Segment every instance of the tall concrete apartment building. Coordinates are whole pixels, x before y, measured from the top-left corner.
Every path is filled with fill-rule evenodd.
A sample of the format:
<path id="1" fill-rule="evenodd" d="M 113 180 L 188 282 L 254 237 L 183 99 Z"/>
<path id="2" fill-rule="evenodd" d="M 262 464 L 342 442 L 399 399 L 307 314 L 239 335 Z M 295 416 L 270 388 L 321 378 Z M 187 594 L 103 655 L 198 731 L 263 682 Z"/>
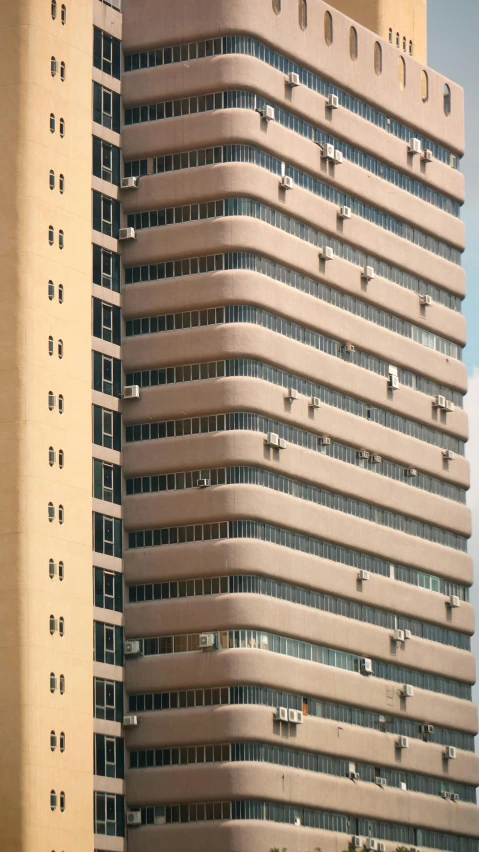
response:
<path id="1" fill-rule="evenodd" d="M 464 138 L 462 90 L 427 67 L 426 0 L 122 0 L 2 0 L 0 11 L 0 132 L 2 296 L 0 310 L 0 445 L 2 452 L 0 551 L 0 808 L 3 852 L 253 852 L 363 849 L 478 852 L 476 709 L 470 697 L 476 666 L 469 647 L 475 618 L 469 599 L 473 563 L 467 553 L 469 467 L 463 455 L 469 427 L 462 407 L 468 379 L 460 357 L 465 343 L 461 156 Z"/>

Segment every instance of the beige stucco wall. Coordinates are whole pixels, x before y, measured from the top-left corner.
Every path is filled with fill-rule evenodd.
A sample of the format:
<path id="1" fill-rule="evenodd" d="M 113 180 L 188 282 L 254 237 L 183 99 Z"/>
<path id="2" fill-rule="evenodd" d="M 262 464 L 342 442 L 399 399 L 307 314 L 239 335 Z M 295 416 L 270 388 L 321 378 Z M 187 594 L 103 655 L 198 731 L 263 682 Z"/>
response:
<path id="1" fill-rule="evenodd" d="M 396 44 L 396 33 L 399 32 L 401 42 L 400 47 L 402 52 L 402 39 L 406 37 L 409 50 L 409 41 L 413 40 L 413 55 L 421 62 L 427 63 L 427 0 L 372 0 L 365 2 L 358 0 L 330 0 L 330 5 L 357 21 L 363 26 L 377 33 L 384 39 L 389 39 L 389 28 L 393 30 L 393 43 Z"/>

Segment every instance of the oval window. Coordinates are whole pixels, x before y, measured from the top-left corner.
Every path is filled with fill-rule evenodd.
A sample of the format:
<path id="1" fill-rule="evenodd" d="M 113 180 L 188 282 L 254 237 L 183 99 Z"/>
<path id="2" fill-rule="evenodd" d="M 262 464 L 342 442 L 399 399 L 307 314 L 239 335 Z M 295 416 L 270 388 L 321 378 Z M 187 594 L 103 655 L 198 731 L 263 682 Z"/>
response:
<path id="1" fill-rule="evenodd" d="M 349 35 L 349 45 L 350 57 L 352 61 L 356 61 L 358 57 L 358 36 L 356 28 L 351 25 Z"/>
<path id="2" fill-rule="evenodd" d="M 421 76 L 421 96 L 424 103 L 428 101 L 429 95 L 429 83 L 427 71 L 423 70 Z"/>
<path id="3" fill-rule="evenodd" d="M 331 13 L 326 10 L 324 20 L 324 37 L 326 45 L 329 46 L 333 43 L 333 21 Z"/>
<path id="4" fill-rule="evenodd" d="M 281 0 L 272 0 L 272 4 L 273 12 L 277 15 L 281 14 L 282 9 L 282 5 Z"/>
<path id="5" fill-rule="evenodd" d="M 449 116 L 451 112 L 451 91 L 449 85 L 445 83 L 444 87 L 443 98 L 444 110 L 445 116 Z"/>
<path id="6" fill-rule="evenodd" d="M 374 48 L 374 66 L 375 72 L 377 76 L 381 75 L 382 71 L 382 48 L 379 42 L 376 41 Z"/>
<path id="7" fill-rule="evenodd" d="M 398 61 L 398 84 L 400 90 L 404 90 L 406 83 L 406 67 L 404 58 L 401 56 L 399 56 Z"/>
<path id="8" fill-rule="evenodd" d="M 307 26 L 307 0 L 299 0 L 298 6 L 299 24 L 302 31 L 306 30 Z"/>

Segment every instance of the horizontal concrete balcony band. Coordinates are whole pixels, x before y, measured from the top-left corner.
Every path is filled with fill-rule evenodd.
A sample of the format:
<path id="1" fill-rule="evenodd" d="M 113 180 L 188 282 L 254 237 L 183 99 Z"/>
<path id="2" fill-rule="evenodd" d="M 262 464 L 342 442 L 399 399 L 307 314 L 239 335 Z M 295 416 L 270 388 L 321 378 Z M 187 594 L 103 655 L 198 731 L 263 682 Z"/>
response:
<path id="1" fill-rule="evenodd" d="M 235 573 L 260 575 L 279 581 L 291 583 L 354 600 L 360 603 L 394 611 L 413 618 L 423 619 L 426 612 L 429 622 L 473 635 L 474 629 L 474 612 L 471 604 L 463 602 L 454 612 L 445 605 L 447 598 L 441 594 L 376 574 L 370 574 L 370 579 L 359 588 L 357 568 L 296 551 L 290 551 L 277 545 L 255 540 L 233 539 L 204 543 L 195 549 L 195 559 L 191 561 L 189 544 L 179 545 L 164 552 L 160 561 L 155 549 L 127 551 L 125 557 L 125 582 L 129 585 L 230 575 Z"/>
<path id="2" fill-rule="evenodd" d="M 251 649 L 241 649 L 212 653 L 198 652 L 180 655 L 166 655 L 126 661 L 127 694 L 198 688 L 248 684 L 310 696 L 372 710 L 381 714 L 424 721 L 436 725 L 473 734 L 477 733 L 477 710 L 474 703 L 420 689 L 415 690 L 414 701 L 405 702 L 398 694 L 398 685 L 376 678 L 366 677 L 336 668 Z M 395 748 L 391 742 L 391 753 Z"/>

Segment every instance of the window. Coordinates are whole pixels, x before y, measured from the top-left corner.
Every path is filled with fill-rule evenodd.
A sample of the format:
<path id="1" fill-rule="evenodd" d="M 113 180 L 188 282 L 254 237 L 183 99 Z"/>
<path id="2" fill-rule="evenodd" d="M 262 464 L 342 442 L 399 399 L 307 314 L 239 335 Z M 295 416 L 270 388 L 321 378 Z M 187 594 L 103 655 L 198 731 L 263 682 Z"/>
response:
<path id="1" fill-rule="evenodd" d="M 374 66 L 375 72 L 377 76 L 381 75 L 382 71 L 382 48 L 379 42 L 376 41 L 374 47 Z"/>
<path id="2" fill-rule="evenodd" d="M 449 85 L 445 83 L 443 93 L 443 100 L 444 112 L 446 116 L 449 116 L 451 112 L 451 91 Z"/>
<path id="3" fill-rule="evenodd" d="M 51 58 L 51 76 L 53 77 L 56 75 L 58 68 L 57 60 L 53 55 Z"/>
<path id="4" fill-rule="evenodd" d="M 95 405 L 93 407 L 93 443 L 114 450 L 121 451 L 121 414 Z"/>
<path id="5" fill-rule="evenodd" d="M 51 16 L 54 21 L 56 19 L 57 11 L 57 4 L 56 0 L 51 0 Z"/>
<path id="6" fill-rule="evenodd" d="M 122 523 L 120 519 L 109 517 L 99 513 L 94 513 L 93 521 L 94 525 L 94 548 L 95 552 L 102 553 L 120 558 L 122 555 Z"/>
<path id="7" fill-rule="evenodd" d="M 101 678 L 94 678 L 94 714 L 95 718 L 116 721 L 122 721 L 123 717 L 123 684 L 118 681 L 112 681 Z"/>
<path id="8" fill-rule="evenodd" d="M 60 694 L 64 695 L 65 691 L 65 676 L 62 674 L 60 674 L 59 679 L 59 684 Z"/>
<path id="9" fill-rule="evenodd" d="M 62 82 L 64 82 L 66 77 L 66 68 L 65 63 L 63 60 L 60 65 L 60 77 Z"/>
<path id="10" fill-rule="evenodd" d="M 413 43 L 411 39 L 409 42 L 409 55 L 413 56 Z"/>
<path id="11" fill-rule="evenodd" d="M 307 0 L 298 0 L 298 7 L 299 25 L 301 30 L 306 30 L 308 22 L 307 19 Z"/>
<path id="12" fill-rule="evenodd" d="M 389 41 L 392 45 L 393 39 L 393 32 L 392 28 L 389 28 Z"/>
<path id="13" fill-rule="evenodd" d="M 123 578 L 121 573 L 106 570 L 106 569 L 94 567 L 94 605 L 97 607 L 119 612 L 123 612 Z"/>
<path id="14" fill-rule="evenodd" d="M 64 791 L 60 791 L 60 808 L 61 812 L 65 812 L 66 800 L 66 796 Z"/>
<path id="15" fill-rule="evenodd" d="M 399 32 L 396 32 L 396 47 L 399 48 L 400 46 L 400 36 Z"/>
<path id="16" fill-rule="evenodd" d="M 55 174 L 53 170 L 50 170 L 49 175 L 49 186 L 50 190 L 54 190 L 55 188 L 56 179 L 55 178 Z"/>
<path id="17" fill-rule="evenodd" d="M 49 462 L 50 466 L 53 466 L 55 462 L 55 455 L 56 457 L 55 451 L 53 447 L 50 447 L 49 450 Z"/>
<path id="18" fill-rule="evenodd" d="M 93 85 L 94 92 L 93 93 L 93 120 L 98 123 L 117 133 L 120 133 L 120 124 L 121 106 L 120 95 L 94 82 Z"/>
<path id="19" fill-rule="evenodd" d="M 50 356 L 53 356 L 54 350 L 54 341 L 52 336 L 49 336 L 48 341 L 48 352 Z"/>
<path id="20" fill-rule="evenodd" d="M 406 83 L 406 69 L 404 57 L 400 56 L 398 58 L 398 83 L 400 91 L 404 90 Z"/>
<path id="21" fill-rule="evenodd" d="M 116 200 L 93 190 L 93 228 L 98 231 L 108 236 L 118 239 L 119 234 L 120 212 L 120 203 Z"/>
<path id="22" fill-rule="evenodd" d="M 59 507 L 59 523 L 61 526 L 64 522 L 64 509 L 63 505 L 60 504 Z"/>
<path id="23" fill-rule="evenodd" d="M 403 49 L 404 53 L 406 51 L 407 41 L 406 37 L 403 37 Z"/>
<path id="24" fill-rule="evenodd" d="M 274 14 L 279 15 L 281 12 L 281 8 L 282 0 L 272 0 L 272 6 Z"/>
<path id="25" fill-rule="evenodd" d="M 65 752 L 66 744 L 66 737 L 64 732 L 61 732 L 59 738 L 60 752 L 63 753 Z"/>
<path id="26" fill-rule="evenodd" d="M 64 286 L 61 284 L 60 283 L 58 290 L 58 300 L 60 304 L 63 304 L 64 298 Z"/>
<path id="27" fill-rule="evenodd" d="M 349 35 L 349 43 L 350 57 L 352 61 L 356 61 L 358 57 L 358 36 L 356 28 L 351 25 Z"/>
<path id="28" fill-rule="evenodd" d="M 95 734 L 94 753 L 94 768 L 95 775 L 106 777 L 124 779 L 124 744 L 123 739 L 101 734 Z"/>
<path id="29" fill-rule="evenodd" d="M 55 396 L 52 391 L 49 391 L 48 396 L 48 407 L 51 412 L 54 409 L 55 405 Z"/>
<path id="30" fill-rule="evenodd" d="M 56 120 L 55 116 L 52 112 L 50 115 L 50 122 L 49 124 L 50 128 L 50 132 L 53 134 L 55 132 L 56 126 Z"/>
<path id="31" fill-rule="evenodd" d="M 61 449 L 60 448 L 58 455 L 58 461 L 60 469 L 63 469 L 64 465 L 64 451 Z"/>
<path id="32" fill-rule="evenodd" d="M 94 830 L 96 834 L 121 837 L 125 837 L 125 820 L 124 815 L 125 811 L 124 800 L 124 796 L 95 791 L 95 819 Z"/>
<path id="33" fill-rule="evenodd" d="M 52 730 L 50 734 L 50 747 L 52 751 L 55 751 L 57 747 L 57 737 L 56 732 Z"/>
<path id="34" fill-rule="evenodd" d="M 429 84 L 428 75 L 426 71 L 422 69 L 421 76 L 421 94 L 422 100 L 425 104 L 428 100 L 429 96 Z"/>
<path id="35" fill-rule="evenodd" d="M 93 351 L 93 389 L 115 397 L 120 398 L 121 394 L 121 361 L 98 352 Z"/>
<path id="36" fill-rule="evenodd" d="M 57 628 L 56 620 L 54 616 L 55 615 L 50 615 L 49 621 L 49 625 L 50 635 L 54 634 Z"/>
<path id="37" fill-rule="evenodd" d="M 65 633 L 65 622 L 63 617 L 59 617 L 58 628 L 60 637 L 64 637 Z"/>
<path id="38" fill-rule="evenodd" d="M 94 498 L 121 505 L 121 468 L 117 465 L 99 460 L 94 458 L 93 463 L 93 494 Z"/>
<path id="39" fill-rule="evenodd" d="M 59 125 L 60 137 L 63 138 L 64 138 L 65 134 L 65 122 L 63 118 L 60 118 Z"/>
<path id="40" fill-rule="evenodd" d="M 59 413 L 62 414 L 64 413 L 64 398 L 62 394 L 60 394 L 58 398 L 58 401 Z"/>
<path id="41" fill-rule="evenodd" d="M 97 298 L 93 298 L 93 335 L 108 342 L 119 345 L 121 341 L 121 319 L 120 308 Z"/>
<path id="42" fill-rule="evenodd" d="M 51 694 L 55 692 L 57 688 L 57 680 L 56 676 L 53 672 L 51 673 L 50 674 L 50 688 Z"/>
<path id="43" fill-rule="evenodd" d="M 58 355 L 59 359 L 62 359 L 63 357 L 63 341 L 60 339 L 58 342 Z"/>
<path id="44" fill-rule="evenodd" d="M 64 248 L 64 232 L 63 230 L 59 230 L 59 246 L 60 250 L 63 250 Z"/>
<path id="45" fill-rule="evenodd" d="M 66 23 L 67 12 L 65 4 L 62 4 L 61 9 L 61 21 L 62 25 L 65 25 Z"/>
<path id="46" fill-rule="evenodd" d="M 93 135 L 93 175 L 99 178 L 107 181 L 119 187 L 120 179 L 120 149 L 117 147 Z"/>
<path id="47" fill-rule="evenodd" d="M 58 802 L 57 799 L 57 795 L 55 791 L 56 790 L 51 790 L 50 795 L 50 806 L 52 811 L 54 811 L 57 807 Z"/>
<path id="48" fill-rule="evenodd" d="M 94 244 L 93 247 L 93 282 L 98 285 L 120 293 L 120 256 L 117 254 Z"/>
<path id="49" fill-rule="evenodd" d="M 48 502 L 48 518 L 49 522 L 53 522 L 55 518 L 55 508 L 52 502 Z"/>
<path id="50" fill-rule="evenodd" d="M 326 45 L 329 46 L 333 43 L 333 21 L 331 13 L 326 10 L 324 18 L 324 37 Z"/>
<path id="51" fill-rule="evenodd" d="M 49 559 L 49 575 L 50 579 L 53 579 L 55 575 L 55 563 L 53 559 Z"/>
<path id="52" fill-rule="evenodd" d="M 55 288 L 54 283 L 50 280 L 49 279 L 48 286 L 48 297 L 50 301 L 52 301 L 54 297 L 55 293 Z"/>
<path id="53" fill-rule="evenodd" d="M 117 626 L 95 621 L 94 624 L 94 661 L 101 662 L 111 665 L 123 666 L 123 629 Z"/>
<path id="54" fill-rule="evenodd" d="M 59 190 L 62 195 L 64 193 L 65 185 L 65 179 L 63 174 L 60 174 L 59 177 Z"/>
<path id="55" fill-rule="evenodd" d="M 120 79 L 121 49 L 121 44 L 119 40 L 109 35 L 96 27 L 95 26 L 94 31 L 93 62 L 94 67 L 117 79 Z"/>
<path id="56" fill-rule="evenodd" d="M 52 246 L 54 245 L 54 230 L 53 226 L 50 225 L 48 229 L 48 237 L 49 245 Z"/>
<path id="57" fill-rule="evenodd" d="M 58 564 L 59 580 L 62 581 L 64 580 L 64 565 L 63 561 L 60 561 Z"/>

